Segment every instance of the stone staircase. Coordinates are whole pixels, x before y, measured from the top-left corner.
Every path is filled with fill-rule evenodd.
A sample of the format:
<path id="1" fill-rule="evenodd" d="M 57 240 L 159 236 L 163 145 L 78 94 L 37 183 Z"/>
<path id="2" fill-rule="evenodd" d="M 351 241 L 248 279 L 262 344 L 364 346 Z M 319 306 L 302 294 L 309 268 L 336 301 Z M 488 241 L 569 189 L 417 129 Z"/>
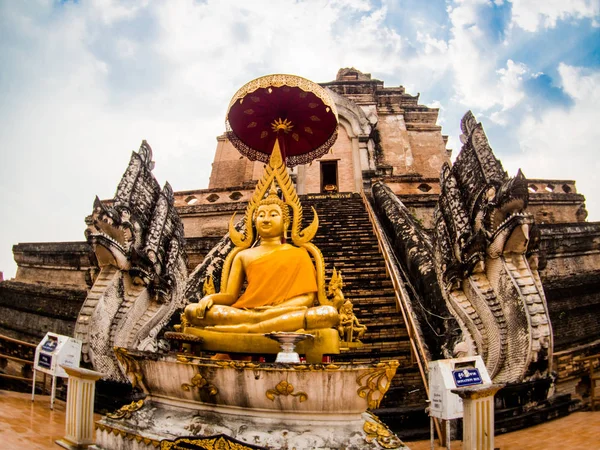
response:
<path id="1" fill-rule="evenodd" d="M 326 266 L 326 282 L 330 279 L 334 267 L 342 272 L 344 284 L 343 290 L 345 297 L 353 302 L 355 315 L 368 329 L 362 340 L 364 345 L 359 348 L 347 350 L 334 357 L 334 361 L 350 361 L 372 363 L 395 358 L 400 364 L 386 397 L 375 413 L 402 439 L 426 439 L 429 434 L 429 419 L 425 411 L 427 398 L 417 365 L 412 356 L 408 334 L 401 312 L 396 307 L 396 297 L 366 209 L 360 194 L 340 194 L 335 196 L 317 195 L 301 196 L 305 226 L 312 220 L 311 205 L 315 208 L 319 217 L 319 231 L 313 241 L 322 252 Z M 548 386 L 544 385 L 544 381 L 506 386 L 496 397 L 496 429 L 498 434 L 523 428 L 528 420 L 537 423 L 567 414 L 577 406 L 569 395 L 559 395 L 546 400 Z M 534 395 L 540 406 L 528 408 L 527 399 L 531 400 Z M 472 279 L 477 288 L 485 292 L 489 287 L 478 283 L 479 279 Z M 528 280 L 527 284 L 535 288 L 536 280 Z M 517 268 L 511 268 L 513 273 L 518 273 Z M 519 278 L 516 282 L 525 282 Z"/>
<path id="2" fill-rule="evenodd" d="M 335 196 L 301 196 L 305 225 L 312 219 L 311 206 L 315 208 L 319 217 L 319 231 L 313 241 L 323 253 L 326 270 L 326 282 L 330 280 L 334 267 L 342 273 L 344 285 L 343 290 L 345 297 L 353 302 L 355 314 L 361 323 L 368 327 L 366 334 L 361 340 L 364 346 L 357 348 L 346 350 L 334 358 L 335 361 L 348 361 L 372 363 L 392 359 L 398 360 L 400 365 L 381 407 L 386 409 L 395 408 L 424 410 L 425 404 L 425 391 L 416 363 L 413 359 L 407 330 L 401 313 L 396 307 L 396 299 L 392 282 L 386 272 L 385 264 L 365 206 L 360 194 L 339 194 Z"/>

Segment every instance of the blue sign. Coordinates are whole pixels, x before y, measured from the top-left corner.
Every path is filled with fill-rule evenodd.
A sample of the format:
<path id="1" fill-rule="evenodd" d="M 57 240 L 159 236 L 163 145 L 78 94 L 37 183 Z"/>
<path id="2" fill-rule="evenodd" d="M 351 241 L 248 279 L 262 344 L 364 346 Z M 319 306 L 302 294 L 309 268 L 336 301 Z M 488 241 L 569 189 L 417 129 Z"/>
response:
<path id="1" fill-rule="evenodd" d="M 51 369 L 52 363 L 52 356 L 53 355 L 49 354 L 40 353 L 39 355 L 38 366 L 43 367 L 41 368 Z"/>
<path id="2" fill-rule="evenodd" d="M 55 350 L 58 344 L 58 340 L 56 337 L 52 336 L 48 336 L 47 340 L 44 342 L 42 346 L 42 350 L 51 353 Z"/>
<path id="3" fill-rule="evenodd" d="M 482 384 L 482 380 L 478 369 L 474 368 L 467 368 L 463 369 L 457 370 L 452 371 L 455 382 L 456 387 L 461 387 Z"/>

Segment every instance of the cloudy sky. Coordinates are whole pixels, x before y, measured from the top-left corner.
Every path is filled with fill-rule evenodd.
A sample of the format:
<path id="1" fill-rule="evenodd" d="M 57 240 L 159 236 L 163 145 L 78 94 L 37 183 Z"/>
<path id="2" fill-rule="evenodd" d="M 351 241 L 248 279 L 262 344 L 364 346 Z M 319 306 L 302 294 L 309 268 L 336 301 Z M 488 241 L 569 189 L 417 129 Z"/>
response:
<path id="1" fill-rule="evenodd" d="M 511 175 L 520 167 L 529 178 L 577 179 L 577 190 L 587 196 L 588 220 L 600 220 L 599 157 L 600 123 L 600 0 L 330 0 L 230 0 L 97 1 L 0 0 L 0 269 L 8 279 L 16 274 L 11 247 L 18 242 L 83 241 L 84 219 L 91 211 L 94 197 L 111 198 L 132 152 L 146 138 L 154 149 L 155 175 L 161 184 L 168 180 L 175 190 L 206 188 L 218 135 L 223 132 L 226 108 L 233 93 L 250 79 L 272 73 L 293 73 L 321 83 L 333 80 L 339 68 L 353 66 L 392 86 L 402 85 L 422 103 L 441 108 L 439 123 L 457 155 L 460 117 L 470 108 L 483 124 L 494 151 Z"/>

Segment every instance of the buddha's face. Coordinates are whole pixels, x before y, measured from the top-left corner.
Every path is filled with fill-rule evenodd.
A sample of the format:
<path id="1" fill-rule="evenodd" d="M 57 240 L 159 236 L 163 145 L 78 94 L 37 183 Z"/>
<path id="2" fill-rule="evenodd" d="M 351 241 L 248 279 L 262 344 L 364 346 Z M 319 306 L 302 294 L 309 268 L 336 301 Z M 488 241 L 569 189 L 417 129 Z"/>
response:
<path id="1" fill-rule="evenodd" d="M 283 235 L 284 221 L 283 214 L 280 206 L 276 204 L 272 204 L 268 205 L 262 205 L 258 207 L 255 222 L 256 228 L 259 235 L 264 238 L 268 238 L 279 237 Z"/>

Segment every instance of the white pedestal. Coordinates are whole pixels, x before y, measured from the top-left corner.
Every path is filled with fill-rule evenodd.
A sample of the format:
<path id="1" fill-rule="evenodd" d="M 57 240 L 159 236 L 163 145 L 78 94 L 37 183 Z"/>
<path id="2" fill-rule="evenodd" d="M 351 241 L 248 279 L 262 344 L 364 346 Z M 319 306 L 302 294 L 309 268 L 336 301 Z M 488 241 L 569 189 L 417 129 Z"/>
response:
<path id="1" fill-rule="evenodd" d="M 462 446 L 463 450 L 494 450 L 494 394 L 505 385 L 502 384 L 476 386 L 453 389 L 452 392 L 458 394 L 463 400 L 463 441 Z"/>
<path id="2" fill-rule="evenodd" d="M 95 382 L 104 376 L 104 374 L 90 370 L 79 368 L 75 368 L 63 367 L 68 375 L 68 386 L 66 410 L 66 416 L 65 435 L 62 439 L 55 441 L 59 446 L 69 449 L 86 449 L 95 442 L 94 412 Z"/>

